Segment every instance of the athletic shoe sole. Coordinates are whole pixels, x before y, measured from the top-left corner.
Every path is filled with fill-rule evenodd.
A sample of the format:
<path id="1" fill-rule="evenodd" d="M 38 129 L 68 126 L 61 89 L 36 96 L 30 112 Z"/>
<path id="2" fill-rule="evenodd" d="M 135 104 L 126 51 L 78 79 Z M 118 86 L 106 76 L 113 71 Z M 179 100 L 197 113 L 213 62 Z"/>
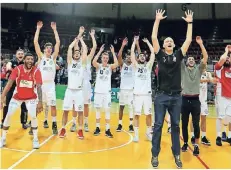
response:
<path id="1" fill-rule="evenodd" d="M 208 146 L 212 146 L 211 145 L 210 143 L 200 142 L 203 144 Z"/>

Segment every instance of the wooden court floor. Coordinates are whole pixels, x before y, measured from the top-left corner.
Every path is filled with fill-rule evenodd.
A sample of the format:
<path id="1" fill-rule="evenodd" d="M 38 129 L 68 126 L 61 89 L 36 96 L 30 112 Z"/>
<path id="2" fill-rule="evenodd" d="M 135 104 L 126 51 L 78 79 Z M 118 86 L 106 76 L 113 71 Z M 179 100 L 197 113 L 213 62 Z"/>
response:
<path id="1" fill-rule="evenodd" d="M 23 130 L 19 121 L 20 116 L 18 110 L 12 119 L 12 125 L 7 137 L 7 144 L 5 148 L 0 149 L 1 153 L 1 169 L 15 168 L 20 169 L 25 169 L 29 168 L 38 169 L 49 169 L 53 168 L 57 169 L 66 168 L 70 168 L 74 169 L 79 168 L 117 168 L 148 169 L 152 168 L 150 163 L 151 153 L 151 142 L 147 141 L 145 135 L 146 126 L 144 116 L 141 117 L 140 130 L 140 143 L 132 143 L 133 135 L 127 132 L 129 121 L 127 111 L 125 110 L 123 125 L 125 131 L 119 133 L 115 131 L 118 121 L 118 104 L 113 104 L 111 115 L 111 130 L 115 138 L 108 138 L 104 136 L 105 123 L 103 114 L 101 122 L 101 130 L 102 132 L 100 136 L 93 136 L 93 132 L 95 128 L 95 113 L 93 108 L 89 109 L 91 110 L 89 121 L 90 132 L 84 134 L 85 136 L 85 140 L 79 140 L 76 135 L 76 133 L 72 133 L 69 131 L 71 124 L 71 112 L 69 115 L 69 122 L 67 126 L 68 132 L 66 138 L 62 139 L 51 134 L 51 128 L 47 129 L 42 128 L 44 115 L 42 114 L 39 115 L 39 139 L 41 146 L 39 150 L 32 150 L 32 138 L 28 133 L 29 130 Z M 223 143 L 223 147 L 218 147 L 215 143 L 216 135 L 214 113 L 214 108 L 210 108 L 211 115 L 208 119 L 207 124 L 207 135 L 210 140 L 212 145 L 210 147 L 200 144 L 200 155 L 197 157 L 193 156 L 192 151 L 192 146 L 190 143 L 190 151 L 181 154 L 183 164 L 183 168 L 192 169 L 206 169 L 222 168 L 231 169 L 231 146 L 227 143 Z M 161 152 L 159 156 L 159 168 L 174 169 L 176 168 L 172 155 L 171 148 L 171 136 L 167 132 L 167 124 L 165 123 L 163 130 L 161 148 Z M 62 105 L 62 101 L 58 101 L 58 128 L 61 129 Z M 51 127 L 51 123 L 49 120 L 49 124 Z"/>

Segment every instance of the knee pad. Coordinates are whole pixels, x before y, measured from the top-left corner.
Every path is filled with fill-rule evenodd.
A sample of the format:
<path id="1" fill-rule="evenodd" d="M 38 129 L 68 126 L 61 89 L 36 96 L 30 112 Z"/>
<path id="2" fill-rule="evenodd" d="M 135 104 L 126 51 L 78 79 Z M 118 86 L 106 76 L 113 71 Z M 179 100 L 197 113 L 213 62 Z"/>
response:
<path id="1" fill-rule="evenodd" d="M 100 115 L 100 109 L 98 107 L 96 110 L 96 119 L 100 119 L 101 118 Z"/>
<path id="2" fill-rule="evenodd" d="M 31 127 L 33 128 L 37 128 L 38 127 L 38 123 L 36 115 L 35 117 L 31 117 Z"/>
<path id="3" fill-rule="evenodd" d="M 108 108 L 106 109 L 105 110 L 105 119 L 108 120 L 110 119 L 110 109 Z"/>

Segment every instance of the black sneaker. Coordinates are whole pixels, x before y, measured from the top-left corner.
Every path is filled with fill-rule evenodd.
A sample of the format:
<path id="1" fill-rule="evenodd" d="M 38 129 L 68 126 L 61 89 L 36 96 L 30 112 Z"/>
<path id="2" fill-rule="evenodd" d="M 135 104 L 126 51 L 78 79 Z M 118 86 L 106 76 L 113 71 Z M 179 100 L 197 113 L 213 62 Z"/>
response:
<path id="1" fill-rule="evenodd" d="M 198 145 L 194 145 L 194 149 L 193 154 L 194 156 L 198 156 L 199 154 L 199 146 Z"/>
<path id="2" fill-rule="evenodd" d="M 227 137 L 226 132 L 222 132 L 222 135 L 221 140 L 225 142 L 227 141 Z"/>
<path id="3" fill-rule="evenodd" d="M 29 135 L 33 135 L 33 131 L 32 128 L 30 128 L 29 133 Z"/>
<path id="4" fill-rule="evenodd" d="M 105 130 L 105 135 L 110 138 L 113 138 L 113 136 L 111 132 L 110 133 L 110 129 L 109 128 L 106 132 Z"/>
<path id="5" fill-rule="evenodd" d="M 218 146 L 222 146 L 222 142 L 221 137 L 217 137 L 216 140 L 216 145 Z"/>
<path id="6" fill-rule="evenodd" d="M 22 128 L 25 129 L 29 128 L 28 127 L 27 124 L 22 124 Z"/>
<path id="7" fill-rule="evenodd" d="M 201 138 L 201 143 L 205 145 L 210 146 L 211 145 L 210 141 L 205 137 L 207 136 L 205 136 Z"/>
<path id="8" fill-rule="evenodd" d="M 230 145 L 231 147 L 231 138 L 227 138 L 227 141 Z"/>
<path id="9" fill-rule="evenodd" d="M 129 132 L 132 133 L 134 132 L 134 129 L 132 123 L 129 127 Z"/>
<path id="10" fill-rule="evenodd" d="M 96 129 L 94 133 L 95 136 L 98 136 L 100 133 L 100 128 L 98 127 L 96 127 Z"/>
<path id="11" fill-rule="evenodd" d="M 189 144 L 185 143 L 184 144 L 181 149 L 182 149 L 182 152 L 187 152 L 188 148 L 188 145 Z"/>
<path id="12" fill-rule="evenodd" d="M 52 125 L 53 134 L 56 135 L 58 134 L 57 123 L 55 122 L 53 122 Z"/>
<path id="13" fill-rule="evenodd" d="M 153 156 L 151 160 L 151 165 L 152 163 L 153 168 L 158 168 L 159 163 L 158 158 L 159 157 L 155 157 Z"/>
<path id="14" fill-rule="evenodd" d="M 182 168 L 183 164 L 182 166 L 182 163 L 180 159 L 180 155 L 174 155 L 175 161 L 175 165 L 176 163 L 177 168 L 180 168 L 178 169 Z"/>
<path id="15" fill-rule="evenodd" d="M 49 128 L 48 121 L 46 119 L 44 122 L 44 126 L 43 124 L 44 128 Z"/>
<path id="16" fill-rule="evenodd" d="M 27 125 L 28 128 L 31 127 L 31 121 L 29 121 L 29 123 Z"/>
<path id="17" fill-rule="evenodd" d="M 191 138 L 191 142 L 193 146 L 195 143 L 195 138 L 194 136 Z"/>
<path id="18" fill-rule="evenodd" d="M 119 124 L 117 129 L 116 130 L 117 132 L 121 132 L 122 128 L 122 126 L 123 125 Z"/>
<path id="19" fill-rule="evenodd" d="M 170 135 L 171 131 L 171 127 L 168 127 L 167 133 L 169 133 Z"/>

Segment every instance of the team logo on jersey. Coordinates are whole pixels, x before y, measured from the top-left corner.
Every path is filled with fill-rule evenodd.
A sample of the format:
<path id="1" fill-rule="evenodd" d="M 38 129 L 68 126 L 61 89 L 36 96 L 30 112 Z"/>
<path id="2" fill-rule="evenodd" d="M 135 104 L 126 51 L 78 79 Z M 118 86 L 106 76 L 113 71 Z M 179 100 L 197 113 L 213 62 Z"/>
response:
<path id="1" fill-rule="evenodd" d="M 77 68 L 80 69 L 81 67 L 81 65 L 79 64 L 77 64 Z"/>
<path id="2" fill-rule="evenodd" d="M 109 73 L 108 69 L 107 71 L 106 69 L 105 74 L 108 75 Z"/>
<path id="3" fill-rule="evenodd" d="M 52 60 L 50 60 L 49 63 L 51 66 L 53 64 Z"/>
<path id="4" fill-rule="evenodd" d="M 32 88 L 33 82 L 32 81 L 22 80 L 21 80 L 19 84 L 19 87 L 30 88 Z"/>

